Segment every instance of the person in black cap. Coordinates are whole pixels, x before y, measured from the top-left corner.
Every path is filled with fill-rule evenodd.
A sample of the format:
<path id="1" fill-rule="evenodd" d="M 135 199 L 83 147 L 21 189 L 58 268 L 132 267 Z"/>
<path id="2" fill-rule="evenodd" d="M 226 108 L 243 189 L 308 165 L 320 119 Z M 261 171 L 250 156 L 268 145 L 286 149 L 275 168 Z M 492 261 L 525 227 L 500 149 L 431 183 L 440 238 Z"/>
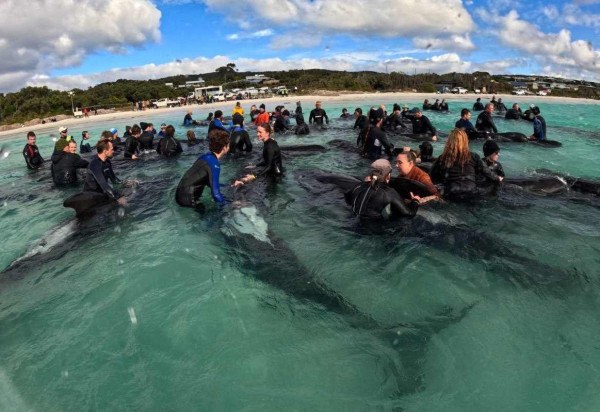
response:
<path id="1" fill-rule="evenodd" d="M 472 111 L 482 111 L 484 110 L 484 106 L 481 102 L 481 98 L 478 97 L 473 105 Z"/>
<path id="2" fill-rule="evenodd" d="M 498 176 L 504 178 L 505 176 L 502 165 L 498 162 L 499 154 L 500 149 L 498 145 L 494 140 L 489 139 L 483 144 L 484 163 L 489 169 L 493 173 Z"/>
<path id="3" fill-rule="evenodd" d="M 421 110 L 416 106 L 413 110 L 414 116 L 411 120 L 413 128 L 413 134 L 429 134 L 432 136 L 431 139 L 433 141 L 437 141 L 437 132 L 435 128 L 427 117 L 423 115 Z"/>

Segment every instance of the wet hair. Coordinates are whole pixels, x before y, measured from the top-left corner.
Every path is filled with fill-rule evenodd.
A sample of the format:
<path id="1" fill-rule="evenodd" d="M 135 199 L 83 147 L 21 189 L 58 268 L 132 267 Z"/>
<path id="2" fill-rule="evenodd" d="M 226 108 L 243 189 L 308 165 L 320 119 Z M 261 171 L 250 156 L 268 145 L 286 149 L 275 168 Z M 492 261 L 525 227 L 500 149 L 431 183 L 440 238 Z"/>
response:
<path id="1" fill-rule="evenodd" d="M 86 130 L 82 131 L 82 137 L 84 137 L 88 132 L 89 131 Z"/>
<path id="2" fill-rule="evenodd" d="M 455 128 L 450 133 L 443 151 L 439 159 L 440 163 L 448 169 L 454 165 L 458 165 L 462 167 L 470 160 L 471 156 L 469 149 L 469 141 L 466 132 L 462 129 Z"/>
<path id="3" fill-rule="evenodd" d="M 343 108 L 342 111 L 343 112 L 347 112 L 348 111 L 347 108 Z"/>
<path id="4" fill-rule="evenodd" d="M 113 134 L 110 131 L 106 130 L 102 132 L 100 138 L 101 140 L 106 139 L 112 139 Z"/>
<path id="5" fill-rule="evenodd" d="M 362 109 L 360 108 L 356 108 L 355 111 L 355 113 L 358 113 L 360 115 L 364 114 L 363 113 Z"/>
<path id="6" fill-rule="evenodd" d="M 31 137 L 33 137 L 31 136 L 36 137 L 35 133 L 33 131 L 29 131 L 27 134 L 27 138 Z"/>
<path id="7" fill-rule="evenodd" d="M 282 115 L 285 116 L 290 116 L 290 114 L 289 110 L 285 109 L 282 111 Z"/>
<path id="8" fill-rule="evenodd" d="M 424 142 L 419 146 L 420 152 L 420 156 L 428 158 L 432 156 L 433 154 L 433 145 L 429 142 Z"/>
<path id="9" fill-rule="evenodd" d="M 213 114 L 214 113 L 210 112 L 209 113 L 206 120 L 210 120 L 209 121 L 213 119 Z"/>
<path id="10" fill-rule="evenodd" d="M 512 106 L 513 109 L 516 109 L 518 107 L 518 103 L 514 103 Z"/>
<path id="11" fill-rule="evenodd" d="M 175 130 L 174 126 L 170 125 L 168 125 L 165 130 L 165 137 L 173 137 L 175 133 Z"/>
<path id="12" fill-rule="evenodd" d="M 141 134 L 142 131 L 140 126 L 136 124 L 134 124 L 130 129 L 130 133 L 133 135 Z"/>
<path id="13" fill-rule="evenodd" d="M 220 110 L 216 110 L 214 113 L 214 117 L 217 118 L 221 117 L 223 114 L 224 113 Z"/>
<path id="14" fill-rule="evenodd" d="M 259 127 L 263 128 L 270 136 L 273 132 L 273 130 L 270 123 L 268 123 L 264 122 L 266 123 L 262 123 L 257 127 Z"/>
<path id="15" fill-rule="evenodd" d="M 244 119 L 244 118 L 241 114 L 237 113 L 232 116 L 232 122 L 235 126 L 236 125 L 242 126 Z"/>
<path id="16" fill-rule="evenodd" d="M 193 130 L 188 130 L 186 134 L 187 139 L 188 141 L 192 141 L 196 140 L 196 136 Z"/>
<path id="17" fill-rule="evenodd" d="M 495 105 L 493 104 L 495 103 L 489 102 L 488 102 L 485 106 L 486 109 L 491 106 L 493 109 Z"/>
<path id="18" fill-rule="evenodd" d="M 209 146 L 209 150 L 214 153 L 218 153 L 222 151 L 224 147 L 229 146 L 230 140 L 229 135 L 226 131 L 219 129 L 214 129 L 208 134 Z"/>
<path id="19" fill-rule="evenodd" d="M 461 117 L 463 117 L 467 114 L 470 113 L 470 110 L 466 108 L 463 108 L 461 111 Z"/>
<path id="20" fill-rule="evenodd" d="M 100 154 L 109 149 L 109 145 L 112 145 L 112 142 L 108 139 L 104 138 L 106 139 L 100 139 L 97 143 L 96 145 L 97 153 Z"/>

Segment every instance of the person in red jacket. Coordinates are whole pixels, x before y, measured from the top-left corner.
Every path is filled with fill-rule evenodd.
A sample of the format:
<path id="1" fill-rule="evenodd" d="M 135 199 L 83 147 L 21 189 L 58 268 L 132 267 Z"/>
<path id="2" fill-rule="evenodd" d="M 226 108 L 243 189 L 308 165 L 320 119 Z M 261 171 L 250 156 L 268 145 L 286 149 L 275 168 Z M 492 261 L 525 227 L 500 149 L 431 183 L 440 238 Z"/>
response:
<path id="1" fill-rule="evenodd" d="M 259 107 L 259 113 L 254 122 L 254 124 L 258 126 L 264 123 L 269 123 L 270 119 L 269 115 L 265 110 L 265 106 L 266 105 L 262 104 Z"/>

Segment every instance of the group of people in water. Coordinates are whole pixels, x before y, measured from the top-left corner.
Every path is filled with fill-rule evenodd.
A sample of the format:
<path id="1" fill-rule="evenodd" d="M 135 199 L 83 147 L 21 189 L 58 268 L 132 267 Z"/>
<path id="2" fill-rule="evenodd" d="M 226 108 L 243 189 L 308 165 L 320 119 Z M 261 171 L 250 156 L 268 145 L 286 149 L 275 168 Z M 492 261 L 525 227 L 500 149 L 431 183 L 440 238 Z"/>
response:
<path id="1" fill-rule="evenodd" d="M 425 140 L 416 151 L 408 147 L 396 150 L 386 136 L 386 130 L 405 127 L 404 122 L 411 122 L 413 134 L 424 133 L 436 140 L 437 130 L 419 108 L 411 109 L 395 104 L 389 116 L 383 106 L 370 108 L 368 118 L 359 107 L 354 112 L 354 129 L 358 129 L 357 143 L 363 156 L 373 161 L 370 174 L 345 195 L 357 215 L 365 217 L 386 214 L 390 216 L 414 216 L 418 206 L 438 199 L 459 200 L 475 199 L 494 192 L 504 177 L 503 169 L 498 160 L 500 148 L 494 140 L 488 139 L 483 145 L 483 159 L 469 148 L 470 134 L 477 132 L 497 132 L 491 116 L 495 106 L 490 102 L 484 108 L 475 125 L 470 122 L 471 112 L 467 109 L 462 109 L 460 118 L 448 136 L 444 149 L 438 158 L 433 157 L 433 145 Z M 60 186 L 77 184 L 77 169 L 87 169 L 83 190 L 100 193 L 115 201 L 123 201 L 111 184 L 121 183 L 113 171 L 111 159 L 116 152 L 122 152 L 124 159 L 135 161 L 150 149 L 165 157 L 174 157 L 183 151 L 182 143 L 175 137 L 175 126 L 162 124 L 158 133 L 152 123 L 141 122 L 125 129 L 124 142 L 116 129 L 104 131 L 95 147 L 96 155 L 90 160 L 83 159 L 77 152 L 77 143 L 64 126 L 60 128 L 51 159 L 51 172 L 55 184 Z M 244 110 L 238 101 L 233 109 L 229 125 L 221 110 L 216 110 L 208 123 L 207 145 L 209 150 L 198 158 L 180 179 L 174 200 L 181 206 L 203 210 L 204 206 L 200 198 L 208 185 L 214 201 L 221 204 L 228 200 L 221 192 L 220 175 L 220 161 L 224 156 L 253 151 L 253 144 L 245 125 Z M 289 122 L 290 112 L 282 106 L 277 106 L 272 113 L 266 112 L 265 105 L 251 107 L 250 119 L 256 130 L 257 137 L 263 144 L 262 161 L 231 183 L 233 187 L 248 184 L 259 178 L 280 178 L 284 171 L 281 151 L 273 133 L 283 133 L 294 128 Z M 29 132 L 23 153 L 28 167 L 34 170 L 45 163 L 36 145 L 35 132 Z M 315 107 L 310 113 L 309 122 L 321 126 L 328 125 L 329 119 L 320 102 L 316 102 Z M 308 127 L 304 121 L 301 103 L 297 101 L 294 116 L 296 120 L 295 129 Z M 84 130 L 79 147 L 82 153 L 91 152 L 88 132 Z M 188 130 L 186 143 L 191 147 L 204 139 L 196 139 L 193 130 Z M 392 177 L 390 158 L 395 159 L 399 177 Z M 541 117 L 535 106 L 532 110 L 534 122 Z M 189 111 L 184 119 L 184 125 L 191 125 Z M 339 118 L 350 118 L 346 108 Z"/>

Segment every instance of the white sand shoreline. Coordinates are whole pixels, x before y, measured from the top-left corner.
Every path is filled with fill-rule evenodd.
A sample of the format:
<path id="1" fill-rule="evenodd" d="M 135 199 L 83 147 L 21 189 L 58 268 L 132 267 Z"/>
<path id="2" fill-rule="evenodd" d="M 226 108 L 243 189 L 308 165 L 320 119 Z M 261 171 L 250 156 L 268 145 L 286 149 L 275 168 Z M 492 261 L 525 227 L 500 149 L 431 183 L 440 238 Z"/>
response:
<path id="1" fill-rule="evenodd" d="M 104 124 L 109 128 L 111 122 L 132 119 L 131 124 L 141 121 L 152 121 L 152 117 L 171 112 L 184 112 L 191 110 L 196 113 L 220 110 L 229 115 L 236 102 L 229 101 L 209 104 L 184 106 L 171 108 L 151 109 L 143 111 L 135 111 L 117 112 L 95 115 L 85 118 L 70 118 L 55 122 L 22 127 L 10 130 L 0 131 L 0 141 L 20 136 L 25 140 L 26 132 L 33 131 L 37 133 L 56 132 L 60 126 L 82 129 Z M 352 101 L 361 100 L 368 101 L 374 104 L 393 102 L 401 103 L 437 99 L 445 98 L 448 102 L 470 100 L 474 102 L 477 97 L 481 97 L 484 103 L 491 99 L 492 94 L 466 94 L 460 95 L 452 94 L 412 93 L 356 93 L 333 95 L 309 95 L 266 98 L 240 101 L 247 113 L 251 105 L 265 103 L 268 111 L 274 110 L 276 105 L 283 104 L 290 110 L 294 110 L 296 101 L 301 101 L 305 111 L 314 108 L 314 101 L 321 100 L 326 110 L 328 102 Z M 496 94 L 496 98 L 501 98 L 509 108 L 512 103 L 526 104 L 546 102 L 572 104 L 591 104 L 600 105 L 600 101 L 591 99 L 547 96 L 516 96 L 508 94 Z M 354 107 L 348 107 L 349 112 L 353 113 Z M 329 113 L 335 117 L 339 113 Z"/>

